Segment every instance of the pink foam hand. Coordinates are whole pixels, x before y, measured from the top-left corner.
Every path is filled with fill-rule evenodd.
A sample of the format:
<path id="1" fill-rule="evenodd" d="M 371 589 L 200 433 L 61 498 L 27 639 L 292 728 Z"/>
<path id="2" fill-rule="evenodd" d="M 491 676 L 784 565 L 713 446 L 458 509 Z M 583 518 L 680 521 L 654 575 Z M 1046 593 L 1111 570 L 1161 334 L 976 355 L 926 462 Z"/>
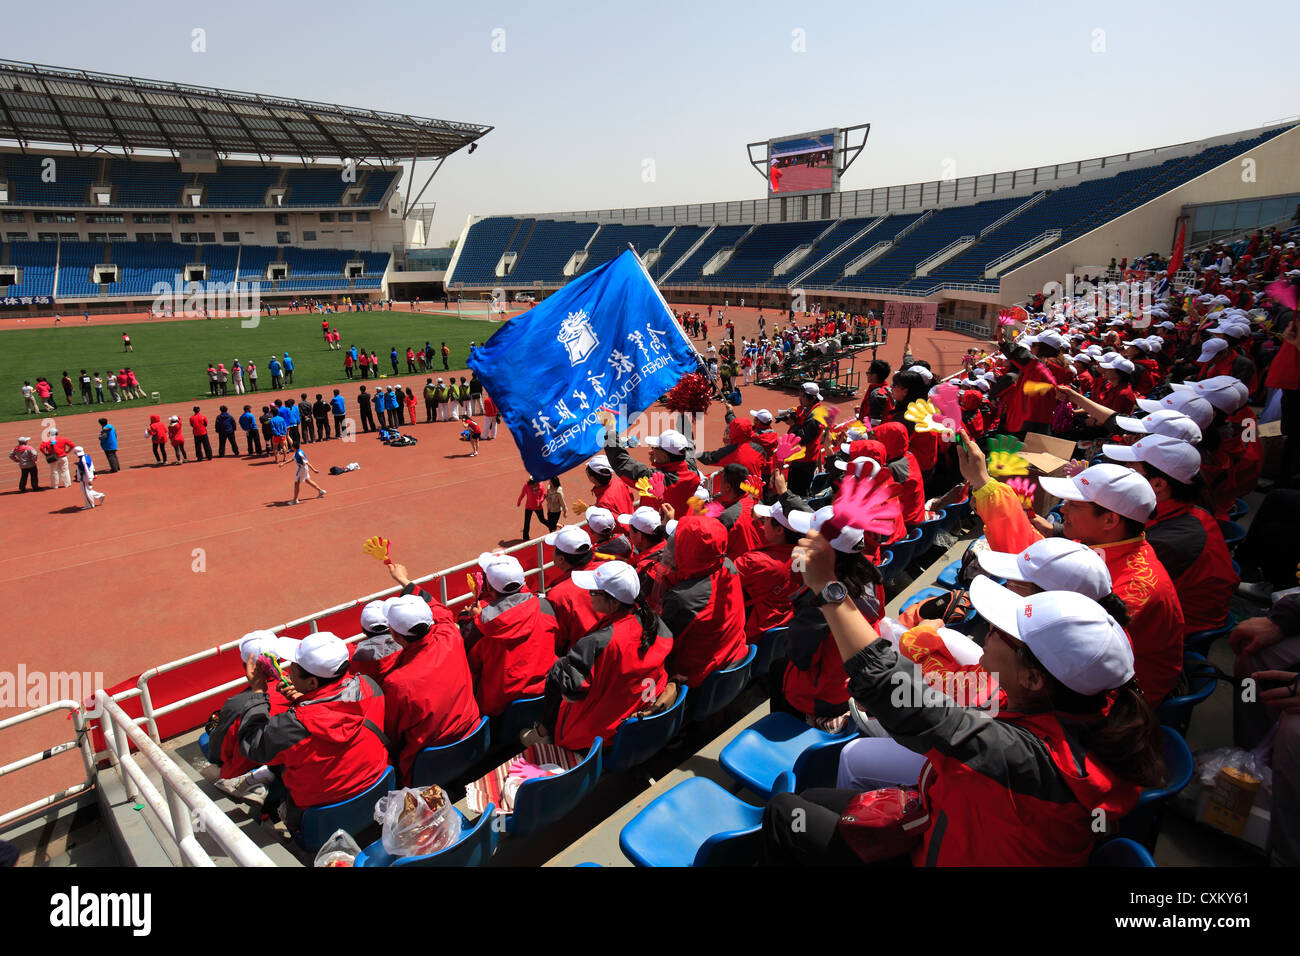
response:
<path id="1" fill-rule="evenodd" d="M 794 455 L 795 451 L 802 452 L 803 450 L 799 438 L 791 432 L 778 437 L 773 460 L 781 464 L 787 463 Z"/>
<path id="2" fill-rule="evenodd" d="M 521 755 L 510 761 L 507 768 L 508 776 L 517 776 L 525 780 L 548 776 L 548 772 L 528 761 Z"/>
<path id="3" fill-rule="evenodd" d="M 843 480 L 833 505 L 834 513 L 822 526 L 821 535 L 835 539 L 844 528 L 851 527 L 878 534 L 889 534 L 895 527 L 902 508 L 898 498 L 902 488 L 893 481 L 886 469 L 882 469 L 868 479 L 850 474 Z"/>
<path id="4" fill-rule="evenodd" d="M 1296 287 L 1284 279 L 1279 279 L 1266 286 L 1265 291 L 1270 298 L 1289 309 L 1293 310 L 1297 308 L 1298 293 Z"/>
<path id="5" fill-rule="evenodd" d="M 1027 510 L 1032 510 L 1034 505 L 1034 499 L 1037 488 L 1036 483 L 1025 477 L 1018 476 L 1007 479 L 1006 484 L 1016 494 L 1022 505 Z"/>
<path id="6" fill-rule="evenodd" d="M 939 413 L 936 417 L 937 421 L 954 432 L 960 429 L 962 422 L 962 417 L 960 405 L 960 388 L 956 383 L 946 382 L 938 386 L 933 399 Z"/>
<path id="7" fill-rule="evenodd" d="M 718 502 L 711 501 L 703 508 L 703 513 L 706 517 L 717 518 L 723 513 L 724 509 L 723 505 Z"/>
<path id="8" fill-rule="evenodd" d="M 651 490 L 653 497 L 661 501 L 663 500 L 666 488 L 664 473 L 656 471 L 651 475 Z"/>

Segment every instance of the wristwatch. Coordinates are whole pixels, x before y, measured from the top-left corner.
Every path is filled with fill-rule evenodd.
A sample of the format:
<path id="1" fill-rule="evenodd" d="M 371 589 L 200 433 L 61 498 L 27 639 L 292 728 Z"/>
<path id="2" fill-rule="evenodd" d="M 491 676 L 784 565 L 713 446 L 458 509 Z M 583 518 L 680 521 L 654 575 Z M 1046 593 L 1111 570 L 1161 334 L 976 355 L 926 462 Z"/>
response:
<path id="1" fill-rule="evenodd" d="M 819 607 L 831 604 L 840 604 L 847 598 L 847 588 L 837 580 L 831 580 L 820 592 L 815 603 Z"/>

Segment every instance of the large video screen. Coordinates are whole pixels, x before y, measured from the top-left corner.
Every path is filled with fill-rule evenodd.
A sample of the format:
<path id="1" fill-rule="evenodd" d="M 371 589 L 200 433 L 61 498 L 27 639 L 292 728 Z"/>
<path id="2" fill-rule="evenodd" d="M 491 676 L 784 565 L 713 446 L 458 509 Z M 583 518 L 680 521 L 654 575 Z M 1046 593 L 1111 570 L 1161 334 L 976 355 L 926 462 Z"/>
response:
<path id="1" fill-rule="evenodd" d="M 828 130 L 769 142 L 768 163 L 769 195 L 786 195 L 833 190 L 836 185 L 836 168 L 835 157 L 836 131 Z"/>

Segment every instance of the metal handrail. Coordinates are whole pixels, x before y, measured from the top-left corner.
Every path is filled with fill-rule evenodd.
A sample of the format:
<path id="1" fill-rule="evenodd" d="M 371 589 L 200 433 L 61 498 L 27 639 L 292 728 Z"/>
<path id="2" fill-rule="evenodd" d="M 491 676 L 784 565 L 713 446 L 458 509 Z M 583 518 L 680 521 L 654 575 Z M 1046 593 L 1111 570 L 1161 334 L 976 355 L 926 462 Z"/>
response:
<path id="1" fill-rule="evenodd" d="M 178 848 L 185 864 L 202 867 L 215 867 L 215 862 L 195 837 L 195 821 L 221 845 L 236 865 L 274 867 L 275 863 L 234 824 L 222 811 L 147 734 L 143 732 L 105 690 L 96 692 L 96 701 L 101 710 L 101 722 L 113 764 L 129 797 L 138 799 L 152 810 Z M 131 751 L 133 745 L 160 777 L 166 796 L 161 795 Z"/>
<path id="2" fill-rule="evenodd" d="M 978 240 L 975 235 L 964 235 L 955 239 L 945 246 L 916 264 L 913 271 L 919 275 L 922 270 L 961 244 L 971 244 Z"/>
<path id="3" fill-rule="evenodd" d="M 984 268 L 986 272 L 997 267 L 1001 264 L 1012 259 L 1029 247 L 1050 237 L 1055 241 L 1060 239 L 1063 233 L 1060 228 L 1053 228 L 1044 231 L 1004 254 L 986 263 Z"/>
<path id="4" fill-rule="evenodd" d="M 1045 190 L 1034 194 L 1025 202 L 1020 204 L 980 230 L 978 237 L 982 239 L 986 235 L 992 232 L 1009 220 L 1019 215 L 1024 211 L 1047 197 L 1049 191 Z"/>
<path id="5" fill-rule="evenodd" d="M 74 724 L 75 736 L 73 740 L 60 743 L 0 767 L 0 778 L 24 768 L 44 761 L 74 748 L 78 748 L 81 752 L 86 775 L 83 782 L 42 798 L 17 809 L 0 815 L 0 827 L 33 812 L 89 789 L 95 776 L 95 767 L 82 706 L 78 701 L 64 699 L 0 720 L 0 731 L 34 719 L 64 710 L 69 711 Z"/>

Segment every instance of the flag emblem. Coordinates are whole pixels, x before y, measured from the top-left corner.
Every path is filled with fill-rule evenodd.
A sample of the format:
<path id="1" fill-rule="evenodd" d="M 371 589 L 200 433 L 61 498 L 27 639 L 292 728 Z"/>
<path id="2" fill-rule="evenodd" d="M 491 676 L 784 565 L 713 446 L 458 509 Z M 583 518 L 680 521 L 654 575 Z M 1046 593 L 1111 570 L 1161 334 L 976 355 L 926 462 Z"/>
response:
<path id="1" fill-rule="evenodd" d="M 599 343 L 591 324 L 590 317 L 580 308 L 577 312 L 570 312 L 561 324 L 557 339 L 567 347 L 571 367 L 583 363 Z"/>

